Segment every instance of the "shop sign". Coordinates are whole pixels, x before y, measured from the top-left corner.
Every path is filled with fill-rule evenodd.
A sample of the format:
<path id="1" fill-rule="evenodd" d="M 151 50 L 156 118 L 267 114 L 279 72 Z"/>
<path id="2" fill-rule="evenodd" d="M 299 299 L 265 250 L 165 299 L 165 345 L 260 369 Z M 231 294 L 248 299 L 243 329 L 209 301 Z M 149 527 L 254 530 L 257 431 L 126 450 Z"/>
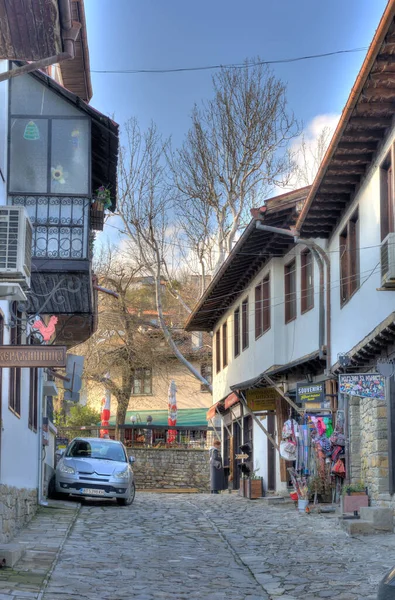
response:
<path id="1" fill-rule="evenodd" d="M 280 398 L 279 393 L 273 388 L 267 387 L 269 388 L 263 388 L 246 391 L 246 398 L 248 407 L 254 412 L 257 412 L 271 410 L 276 410 L 276 399 Z"/>
<path id="2" fill-rule="evenodd" d="M 297 383 L 297 401 L 303 404 L 308 404 L 311 408 L 313 402 L 316 407 L 320 408 L 325 401 L 325 382 L 320 382 L 318 383 Z"/>
<path id="3" fill-rule="evenodd" d="M 368 373 L 366 374 L 352 374 L 354 375 L 343 374 L 339 375 L 339 392 L 345 394 L 352 396 L 371 398 L 385 399 L 385 379 L 383 376 L 373 373 Z"/>
<path id="4" fill-rule="evenodd" d="M 0 368 L 30 368 L 53 367 L 62 368 L 66 366 L 66 346 L 34 346 L 30 345 L 12 346 L 0 346 Z"/>

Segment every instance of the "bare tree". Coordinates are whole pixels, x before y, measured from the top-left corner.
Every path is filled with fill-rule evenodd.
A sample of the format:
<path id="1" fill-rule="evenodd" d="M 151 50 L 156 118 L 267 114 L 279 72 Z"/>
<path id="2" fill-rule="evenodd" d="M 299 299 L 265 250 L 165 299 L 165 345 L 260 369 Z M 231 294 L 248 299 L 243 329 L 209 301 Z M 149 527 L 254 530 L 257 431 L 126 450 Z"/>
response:
<path id="1" fill-rule="evenodd" d="M 294 162 L 294 170 L 291 180 L 292 187 L 298 187 L 307 186 L 312 184 L 326 151 L 333 133 L 334 128 L 329 126 L 324 126 L 315 140 L 307 140 L 304 132 L 300 138 L 300 143 L 297 144 L 297 149 L 293 156 Z"/>
<path id="2" fill-rule="evenodd" d="M 173 338 L 171 329 L 165 319 L 163 307 L 163 297 L 162 280 L 167 280 L 171 293 L 180 296 L 171 284 L 171 242 L 174 225 L 174 202 L 166 176 L 166 167 L 165 154 L 169 142 L 162 140 L 155 125 L 151 125 L 147 132 L 142 134 L 136 120 L 132 119 L 126 124 L 125 131 L 127 143 L 120 153 L 120 161 L 118 214 L 122 218 L 129 245 L 129 254 L 137 259 L 138 263 L 143 265 L 144 271 L 154 277 L 156 304 L 159 323 L 166 341 L 179 361 L 203 384 L 211 391 L 211 386 L 207 381 L 183 354 Z M 185 310 L 189 310 L 185 304 Z"/>
<path id="3" fill-rule="evenodd" d="M 215 222 L 219 252 L 222 258 L 231 250 L 238 230 L 249 218 L 249 209 L 256 204 L 258 195 L 260 199 L 275 185 L 285 185 L 292 170 L 292 163 L 290 155 L 286 148 L 290 140 L 298 134 L 298 127 L 294 117 L 287 109 L 286 88 L 265 65 L 257 65 L 246 68 L 223 68 L 213 77 L 214 97 L 199 107 L 195 105 L 192 114 L 192 124 L 182 148 L 167 154 L 179 197 L 180 205 L 185 207 L 187 213 L 190 207 L 203 214 L 207 205 Z"/>

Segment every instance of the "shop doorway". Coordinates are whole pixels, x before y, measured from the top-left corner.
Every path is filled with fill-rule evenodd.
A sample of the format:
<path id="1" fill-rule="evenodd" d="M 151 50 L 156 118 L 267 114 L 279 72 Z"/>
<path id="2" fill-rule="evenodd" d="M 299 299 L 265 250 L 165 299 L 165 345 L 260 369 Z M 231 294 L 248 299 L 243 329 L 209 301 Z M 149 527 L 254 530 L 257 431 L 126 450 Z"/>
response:
<path id="1" fill-rule="evenodd" d="M 236 421 L 234 421 L 233 424 L 234 448 L 235 454 L 241 452 L 240 451 L 241 439 L 241 429 L 239 423 Z M 239 461 L 235 460 L 235 455 L 232 458 L 234 462 L 233 475 L 233 489 L 238 490 L 240 486 L 240 468 L 238 467 Z"/>
<path id="2" fill-rule="evenodd" d="M 268 491 L 275 491 L 276 487 L 276 451 L 272 443 L 267 438 L 267 474 L 268 472 L 267 487 Z M 275 439 L 275 427 L 276 419 L 274 414 L 268 414 L 267 419 L 267 429 L 269 434 Z"/>

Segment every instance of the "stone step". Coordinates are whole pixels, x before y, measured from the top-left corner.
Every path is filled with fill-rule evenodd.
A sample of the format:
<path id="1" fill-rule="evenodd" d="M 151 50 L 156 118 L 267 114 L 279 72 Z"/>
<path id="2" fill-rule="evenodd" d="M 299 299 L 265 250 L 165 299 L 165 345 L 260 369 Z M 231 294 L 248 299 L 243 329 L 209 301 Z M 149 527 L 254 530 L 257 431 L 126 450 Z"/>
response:
<path id="1" fill-rule="evenodd" d="M 376 530 L 387 531 L 393 532 L 394 528 L 394 514 L 393 509 L 389 508 L 379 507 L 361 507 L 360 512 L 361 520 L 371 523 Z"/>
<path id="2" fill-rule="evenodd" d="M 339 520 L 341 528 L 347 532 L 350 536 L 361 535 L 369 535 L 377 533 L 375 529 L 372 524 L 366 521 L 362 521 L 361 519 L 344 519 L 340 518 Z"/>
<path id="3" fill-rule="evenodd" d="M 266 496 L 259 499 L 263 502 L 263 503 L 271 506 L 275 505 L 292 504 L 293 504 L 293 499 L 292 501 L 289 497 L 279 496 Z"/>
<path id="4" fill-rule="evenodd" d="M 0 565 L 12 568 L 17 562 L 25 553 L 25 548 L 17 543 L 8 543 L 4 544 L 0 544 Z"/>

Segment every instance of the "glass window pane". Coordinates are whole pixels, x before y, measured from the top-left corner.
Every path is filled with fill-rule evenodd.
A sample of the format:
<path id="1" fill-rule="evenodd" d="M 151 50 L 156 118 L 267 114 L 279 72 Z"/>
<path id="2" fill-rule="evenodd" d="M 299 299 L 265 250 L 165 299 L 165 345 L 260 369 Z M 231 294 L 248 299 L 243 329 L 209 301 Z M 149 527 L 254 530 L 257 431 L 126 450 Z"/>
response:
<path id="1" fill-rule="evenodd" d="M 64 98 L 52 91 L 44 84 L 40 82 L 31 75 L 22 75 L 11 80 L 11 114 L 16 115 L 72 116 L 81 116 L 84 114 L 76 108 Z"/>
<path id="2" fill-rule="evenodd" d="M 52 120 L 52 127 L 51 174 L 50 172 L 51 188 L 51 193 L 58 194 L 82 194 L 87 195 L 89 192 L 89 123 L 88 119 L 68 119 L 66 120 Z"/>
<path id="3" fill-rule="evenodd" d="M 42 193 L 47 193 L 47 183 L 48 123 L 46 119 L 11 119 L 10 146 L 9 161 L 10 159 L 10 175 L 9 188 L 11 192 Z"/>

